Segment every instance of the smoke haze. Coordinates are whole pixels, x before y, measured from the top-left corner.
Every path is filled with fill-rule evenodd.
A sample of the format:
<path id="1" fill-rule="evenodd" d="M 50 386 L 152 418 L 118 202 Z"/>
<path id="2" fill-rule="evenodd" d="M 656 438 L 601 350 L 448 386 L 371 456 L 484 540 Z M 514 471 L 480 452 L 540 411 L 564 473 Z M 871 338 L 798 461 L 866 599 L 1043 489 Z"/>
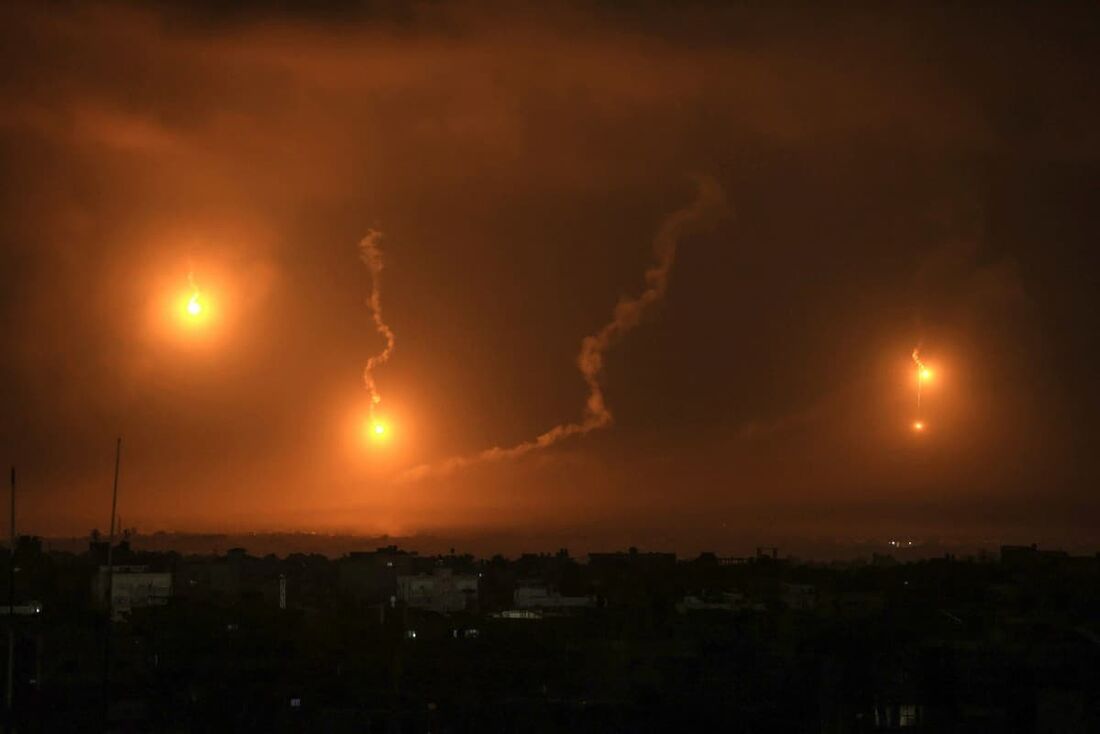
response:
<path id="1" fill-rule="evenodd" d="M 1094 542 L 1100 522 L 1100 462 L 1093 437 L 1100 396 L 1096 293 L 1100 293 L 1099 123 L 1100 13 L 1093 2 L 989 8 L 957 3 L 884 3 L 826 8 L 820 4 L 495 2 L 359 3 L 94 2 L 54 3 L 0 2 L 5 71 L 0 80 L 0 461 L 19 466 L 21 531 L 77 537 L 108 524 L 115 435 L 125 440 L 118 512 L 142 531 L 304 531 L 587 539 L 577 543 L 744 549 L 746 538 L 954 535 L 1031 543 Z M 413 483 L 394 481 L 403 471 L 451 456 L 475 457 L 486 447 L 529 447 L 523 461 L 481 461 Z M 707 172 L 737 209 L 737 218 L 688 213 L 703 200 L 686 173 Z M 351 251 L 369 225 L 385 233 L 381 292 Z M 914 339 L 935 374 L 920 410 L 930 429 L 913 442 Z M 199 329 L 178 328 L 191 269 L 212 316 Z M 388 441 L 363 441 L 374 386 Z"/>

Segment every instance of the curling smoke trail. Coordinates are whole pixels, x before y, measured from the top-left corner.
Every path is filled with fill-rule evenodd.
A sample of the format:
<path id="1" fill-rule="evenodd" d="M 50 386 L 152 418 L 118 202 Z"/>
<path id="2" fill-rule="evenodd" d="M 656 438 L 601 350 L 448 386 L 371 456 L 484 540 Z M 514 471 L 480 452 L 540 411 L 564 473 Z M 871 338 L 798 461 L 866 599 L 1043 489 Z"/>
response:
<path id="1" fill-rule="evenodd" d="M 912 358 L 917 367 L 917 403 L 918 419 L 921 406 L 922 386 L 924 375 L 928 370 L 921 360 L 919 354 L 919 347 L 913 349 Z"/>
<path id="2" fill-rule="evenodd" d="M 382 235 L 377 231 L 371 229 L 359 244 L 360 256 L 369 269 L 371 282 L 368 303 L 376 331 L 384 338 L 385 346 L 381 352 L 369 358 L 363 370 L 363 382 L 370 396 L 370 416 L 373 422 L 376 416 L 376 409 L 381 400 L 374 376 L 374 370 L 389 360 L 395 347 L 395 335 L 383 319 L 381 299 L 381 275 L 384 265 L 384 259 L 379 246 Z"/>
<path id="3" fill-rule="evenodd" d="M 443 476 L 470 465 L 517 458 L 536 450 L 546 448 L 566 438 L 609 426 L 614 420 L 605 402 L 601 380 L 605 352 L 619 338 L 637 326 L 646 308 L 664 297 L 680 239 L 691 231 L 709 223 L 726 211 L 725 195 L 719 184 L 708 176 L 697 179 L 698 192 L 694 202 L 665 219 L 654 239 L 653 246 L 655 261 L 645 272 L 645 290 L 637 297 L 620 299 L 613 312 L 611 320 L 596 333 L 583 338 L 577 364 L 588 389 L 588 395 L 581 421 L 557 425 L 533 439 L 511 447 L 493 447 L 472 455 L 452 457 L 435 464 L 425 464 L 414 467 L 398 475 L 399 481 L 413 481 L 431 476 Z"/>

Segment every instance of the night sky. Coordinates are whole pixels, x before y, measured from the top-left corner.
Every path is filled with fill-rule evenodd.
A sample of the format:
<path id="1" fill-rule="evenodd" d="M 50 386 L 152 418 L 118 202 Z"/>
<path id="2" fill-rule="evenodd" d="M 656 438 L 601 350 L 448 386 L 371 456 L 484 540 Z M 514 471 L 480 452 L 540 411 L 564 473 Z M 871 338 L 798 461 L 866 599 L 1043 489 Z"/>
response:
<path id="1" fill-rule="evenodd" d="M 47 535 L 85 533 L 108 522 L 115 435 L 123 436 L 120 515 L 141 530 L 286 530 L 371 533 L 507 533 L 698 550 L 789 538 L 944 538 L 1099 546 L 1100 287 L 1100 12 L 1094 4 L 1002 8 L 879 4 L 828 11 L 817 3 L 745 8 L 681 3 L 322 3 L 305 12 L 262 5 L 7 3 L 1 8 L 0 188 L 0 458 L 19 467 L 22 530 Z M 600 379 L 613 422 L 524 454 L 400 482 L 409 468 L 531 440 L 557 425 L 583 421 L 587 389 L 576 362 L 582 339 L 607 324 L 617 303 L 642 294 L 660 227 L 697 199 L 701 180 L 720 189 L 726 207 L 680 234 L 666 292 L 606 352 Z M 384 320 L 397 336 L 394 355 L 374 372 L 388 426 L 385 441 L 365 435 L 370 400 L 360 373 L 383 346 L 367 305 L 372 281 L 358 246 L 371 229 L 381 233 Z M 203 324 L 189 324 L 177 307 L 190 291 L 189 274 L 210 307 Z M 913 348 L 936 372 L 924 390 L 918 434 Z"/>

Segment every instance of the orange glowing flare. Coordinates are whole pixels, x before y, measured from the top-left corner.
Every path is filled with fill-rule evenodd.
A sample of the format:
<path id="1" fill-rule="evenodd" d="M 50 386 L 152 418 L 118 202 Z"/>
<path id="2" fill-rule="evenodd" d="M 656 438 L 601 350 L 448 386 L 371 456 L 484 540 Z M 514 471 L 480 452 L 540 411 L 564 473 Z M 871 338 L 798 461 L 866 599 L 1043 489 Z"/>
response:
<path id="1" fill-rule="evenodd" d="M 925 430 L 925 425 L 923 421 L 918 421 L 913 422 L 913 430 L 917 432 L 921 432 Z"/>
<path id="2" fill-rule="evenodd" d="M 187 318 L 196 322 L 201 318 L 205 317 L 207 308 L 202 295 L 195 281 L 194 272 L 188 272 L 188 282 L 190 286 L 191 292 L 184 305 L 184 310 Z"/>
<path id="3" fill-rule="evenodd" d="M 197 317 L 201 315 L 203 311 L 203 306 L 200 300 L 199 294 L 197 291 L 192 294 L 187 304 L 186 309 L 188 314 L 193 317 Z"/>
<path id="4" fill-rule="evenodd" d="M 387 442 L 390 438 L 388 425 L 381 420 L 374 418 L 368 418 L 362 429 L 366 440 L 375 443 Z"/>
<path id="5" fill-rule="evenodd" d="M 918 416 L 921 412 L 922 390 L 924 383 L 930 382 L 933 376 L 933 371 L 921 360 L 919 347 L 913 349 L 911 357 L 917 369 L 916 378 L 916 401 Z"/>

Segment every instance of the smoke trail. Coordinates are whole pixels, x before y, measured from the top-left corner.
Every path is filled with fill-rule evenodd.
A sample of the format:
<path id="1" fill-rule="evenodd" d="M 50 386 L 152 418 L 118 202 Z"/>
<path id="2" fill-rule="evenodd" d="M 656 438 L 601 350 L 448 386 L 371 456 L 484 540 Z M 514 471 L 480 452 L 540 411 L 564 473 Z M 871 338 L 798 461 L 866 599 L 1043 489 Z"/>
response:
<path id="1" fill-rule="evenodd" d="M 384 267 L 384 260 L 379 245 L 383 234 L 370 229 L 359 245 L 360 257 L 369 269 L 371 282 L 368 303 L 376 331 L 384 338 L 385 346 L 381 352 L 369 358 L 363 370 L 363 382 L 370 396 L 370 418 L 375 419 L 376 406 L 381 402 L 381 396 L 378 390 L 374 376 L 374 370 L 389 359 L 395 347 L 395 335 L 383 319 L 381 299 L 381 274 Z"/>
<path id="2" fill-rule="evenodd" d="M 517 458 L 536 450 L 546 448 L 566 438 L 609 426 L 614 420 L 605 402 L 601 379 L 605 351 L 619 338 L 637 326 L 646 308 L 664 297 L 680 239 L 694 229 L 704 226 L 726 211 L 725 194 L 716 181 L 707 177 L 697 179 L 698 192 L 694 202 L 665 218 L 653 241 L 655 261 L 645 272 L 645 288 L 639 296 L 621 299 L 613 311 L 611 320 L 595 333 L 584 337 L 576 363 L 589 390 L 581 420 L 556 426 L 533 439 L 511 447 L 493 447 L 472 455 L 452 457 L 436 464 L 424 464 L 412 468 L 398 475 L 399 481 L 413 481 L 431 476 L 442 476 L 474 464 Z"/>
<path id="3" fill-rule="evenodd" d="M 917 404 L 918 418 L 921 406 L 922 386 L 923 376 L 927 369 L 923 362 L 921 360 L 919 354 L 919 347 L 913 348 L 912 358 L 917 367 Z"/>

